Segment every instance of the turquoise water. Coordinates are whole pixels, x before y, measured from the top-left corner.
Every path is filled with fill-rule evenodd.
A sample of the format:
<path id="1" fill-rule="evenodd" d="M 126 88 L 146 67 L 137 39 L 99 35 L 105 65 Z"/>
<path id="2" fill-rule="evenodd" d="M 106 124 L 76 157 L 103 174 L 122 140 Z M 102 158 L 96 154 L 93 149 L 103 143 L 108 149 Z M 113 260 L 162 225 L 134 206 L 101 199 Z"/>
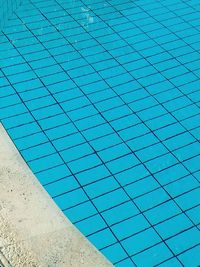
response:
<path id="1" fill-rule="evenodd" d="M 13 13 L 20 5 L 22 1 L 23 0 L 0 0 L 0 30 L 5 26 L 8 20 Z"/>
<path id="2" fill-rule="evenodd" d="M 16 146 L 35 175 L 63 212 L 84 235 L 117 267 L 145 266 L 200 266 L 200 88 L 200 3 L 196 0 L 142 0 L 138 1 L 122 0 L 103 1 L 35 0 L 24 0 L 22 5 L 13 15 L 0 34 L 0 119 Z"/>

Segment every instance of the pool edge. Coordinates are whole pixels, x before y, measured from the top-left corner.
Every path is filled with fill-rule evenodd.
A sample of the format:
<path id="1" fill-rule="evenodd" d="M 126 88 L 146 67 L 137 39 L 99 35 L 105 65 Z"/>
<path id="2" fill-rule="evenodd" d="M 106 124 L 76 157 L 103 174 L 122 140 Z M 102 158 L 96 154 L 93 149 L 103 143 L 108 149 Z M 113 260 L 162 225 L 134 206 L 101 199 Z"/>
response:
<path id="1" fill-rule="evenodd" d="M 71 223 L 61 212 L 50 197 L 42 187 L 36 178 L 32 173 L 20 155 L 1 124 L 0 125 L 0 187 L 1 189 L 0 202 L 0 261 L 5 267 L 10 266 L 35 266 L 37 267 L 54 266 L 76 267 L 83 266 L 91 267 L 96 266 L 101 267 L 113 266 L 104 257 Z"/>

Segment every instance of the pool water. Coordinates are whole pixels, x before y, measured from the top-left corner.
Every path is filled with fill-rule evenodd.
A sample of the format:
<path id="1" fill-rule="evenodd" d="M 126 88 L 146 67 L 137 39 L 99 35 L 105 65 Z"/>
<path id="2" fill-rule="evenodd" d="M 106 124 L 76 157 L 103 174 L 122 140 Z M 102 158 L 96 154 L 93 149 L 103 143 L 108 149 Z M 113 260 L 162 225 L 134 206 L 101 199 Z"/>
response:
<path id="1" fill-rule="evenodd" d="M 182 266 L 195 267 L 200 266 L 200 100 L 200 6 L 199 0 L 110 0 L 74 0 L 24 0 L 22 4 L 15 12 L 0 34 L 0 120 L 23 157 L 40 182 L 63 212 L 82 233 L 117 267 L 148 266 Z"/>

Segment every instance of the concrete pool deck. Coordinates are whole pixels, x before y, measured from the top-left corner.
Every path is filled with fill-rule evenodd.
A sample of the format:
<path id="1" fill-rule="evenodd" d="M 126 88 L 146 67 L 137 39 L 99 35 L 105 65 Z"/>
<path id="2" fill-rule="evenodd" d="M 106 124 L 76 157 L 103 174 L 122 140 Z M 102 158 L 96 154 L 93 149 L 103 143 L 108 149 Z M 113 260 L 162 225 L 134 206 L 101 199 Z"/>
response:
<path id="1" fill-rule="evenodd" d="M 1 190 L 0 197 L 0 266 L 11 267 L 9 266 L 20 267 L 25 266 L 34 267 L 45 266 L 53 267 L 60 266 L 71 267 L 88 266 L 103 267 L 112 266 L 89 242 L 70 222 L 57 207 L 39 183 L 26 164 L 11 141 L 1 124 L 0 125 L 0 186 Z"/>

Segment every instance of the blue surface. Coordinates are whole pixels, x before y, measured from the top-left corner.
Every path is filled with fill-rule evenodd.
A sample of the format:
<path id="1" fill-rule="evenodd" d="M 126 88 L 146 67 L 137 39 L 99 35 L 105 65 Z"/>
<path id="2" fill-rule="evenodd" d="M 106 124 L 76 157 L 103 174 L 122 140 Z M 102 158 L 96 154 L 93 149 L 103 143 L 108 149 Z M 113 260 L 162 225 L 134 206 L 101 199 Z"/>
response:
<path id="1" fill-rule="evenodd" d="M 8 20 L 20 5 L 22 2 L 22 0 L 0 0 L 0 30 L 4 27 Z"/>
<path id="2" fill-rule="evenodd" d="M 200 5 L 198 0 L 142 0 L 138 1 L 124 0 L 116 0 L 108 1 L 24 0 L 23 4 L 15 13 L 0 35 L 0 119 L 20 152 L 38 179 L 64 213 L 85 236 L 117 267 L 146 266 L 200 266 L 200 98 Z"/>

